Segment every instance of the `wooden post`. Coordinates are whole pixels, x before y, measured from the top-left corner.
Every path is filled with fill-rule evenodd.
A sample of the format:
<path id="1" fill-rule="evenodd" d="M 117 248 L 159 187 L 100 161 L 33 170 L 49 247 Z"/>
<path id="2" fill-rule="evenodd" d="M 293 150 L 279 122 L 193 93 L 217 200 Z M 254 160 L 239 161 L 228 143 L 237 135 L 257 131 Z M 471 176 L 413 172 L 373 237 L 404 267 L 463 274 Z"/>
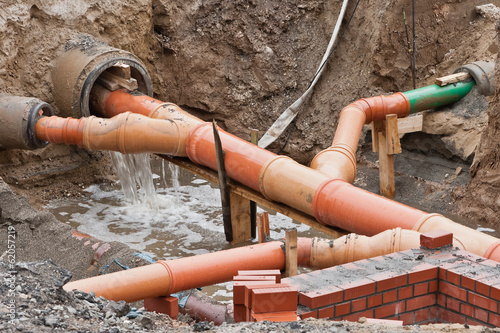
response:
<path id="1" fill-rule="evenodd" d="M 265 242 L 268 237 L 270 236 L 269 221 L 268 212 L 265 212 L 257 214 L 257 224 L 258 242 L 261 243 Z"/>
<path id="2" fill-rule="evenodd" d="M 285 265 L 286 271 L 286 277 L 294 276 L 297 275 L 297 264 L 298 266 L 297 257 L 297 228 L 286 230 L 285 243 L 285 253 L 286 267 Z"/>
<path id="3" fill-rule="evenodd" d="M 250 221 L 251 217 L 251 211 L 250 200 L 239 195 L 233 192 L 230 192 L 230 204 L 231 222 L 233 238 L 230 244 L 236 244 L 247 240 L 252 238 L 251 229 L 251 225 Z"/>

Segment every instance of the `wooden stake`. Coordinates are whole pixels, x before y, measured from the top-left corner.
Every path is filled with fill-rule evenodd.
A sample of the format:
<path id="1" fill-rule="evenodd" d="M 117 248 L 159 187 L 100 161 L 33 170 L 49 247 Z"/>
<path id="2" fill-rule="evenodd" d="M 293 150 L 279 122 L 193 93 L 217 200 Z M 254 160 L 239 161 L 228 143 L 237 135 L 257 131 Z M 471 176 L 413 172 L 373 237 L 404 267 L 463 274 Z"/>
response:
<path id="1" fill-rule="evenodd" d="M 250 224 L 251 236 L 254 240 L 257 237 L 256 232 L 256 222 L 257 206 L 256 202 L 252 201 L 250 201 Z M 258 130 L 256 129 L 251 129 L 251 143 L 257 145 L 258 141 Z"/>
<path id="2" fill-rule="evenodd" d="M 285 242 L 286 270 L 286 277 L 294 276 L 297 275 L 297 235 L 297 228 L 286 230 Z"/>
<path id="3" fill-rule="evenodd" d="M 257 224 L 258 242 L 261 243 L 265 242 L 266 240 L 269 236 L 269 220 L 268 213 L 265 212 L 257 214 Z"/>

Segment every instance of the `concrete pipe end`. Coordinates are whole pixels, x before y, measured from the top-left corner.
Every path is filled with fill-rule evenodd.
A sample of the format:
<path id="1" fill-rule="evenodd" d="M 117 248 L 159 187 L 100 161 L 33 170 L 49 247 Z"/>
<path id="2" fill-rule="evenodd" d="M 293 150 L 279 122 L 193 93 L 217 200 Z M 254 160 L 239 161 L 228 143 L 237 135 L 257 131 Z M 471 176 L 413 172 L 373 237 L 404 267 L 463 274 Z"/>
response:
<path id="1" fill-rule="evenodd" d="M 455 70 L 454 73 L 462 72 L 466 72 L 470 74 L 474 79 L 481 92 L 485 96 L 490 96 L 495 95 L 495 66 L 494 62 L 482 61 L 478 61 L 468 64 L 464 65 Z"/>
<path id="2" fill-rule="evenodd" d="M 47 146 L 48 142 L 37 139 L 35 131 L 35 126 L 37 122 L 41 117 L 54 115 L 54 110 L 51 105 L 36 98 L 5 95 L 0 95 L 0 116 L 2 119 L 2 125 L 0 125 L 0 150 L 9 149 L 24 149 L 33 150 Z"/>
<path id="3" fill-rule="evenodd" d="M 91 92 L 98 79 L 110 74 L 117 76 L 123 75 L 124 80 L 128 80 L 127 76 L 137 82 L 137 88 L 133 89 L 149 96 L 153 94 L 152 80 L 141 60 L 133 54 L 126 51 L 114 48 L 102 42 L 96 40 L 91 36 L 81 34 L 74 40 L 67 43 L 64 51 L 56 61 L 52 74 L 52 81 L 54 89 L 54 96 L 55 104 L 58 109 L 58 115 L 79 118 L 85 116 L 89 116 L 93 114 L 91 103 Z M 122 72 L 117 73 L 122 68 Z"/>

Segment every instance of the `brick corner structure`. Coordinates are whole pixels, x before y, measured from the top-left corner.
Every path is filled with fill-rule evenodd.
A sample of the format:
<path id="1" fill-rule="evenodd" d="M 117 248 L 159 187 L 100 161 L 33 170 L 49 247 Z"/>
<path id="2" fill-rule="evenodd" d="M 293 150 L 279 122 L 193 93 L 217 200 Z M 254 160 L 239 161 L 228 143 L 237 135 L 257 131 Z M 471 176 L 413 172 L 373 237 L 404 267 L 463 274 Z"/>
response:
<path id="1" fill-rule="evenodd" d="M 441 230 L 434 230 L 420 234 L 420 245 L 425 248 L 430 249 L 434 249 L 453 244 L 453 233 Z"/>
<path id="2" fill-rule="evenodd" d="M 301 319 L 310 318 L 356 321 L 363 317 L 367 318 L 367 322 L 378 323 L 376 319 L 389 320 L 392 324 L 419 325 L 434 323 L 454 323 L 495 327 L 500 326 L 500 271 L 498 263 L 448 245 L 452 240 L 452 234 L 440 232 L 426 235 L 431 241 L 426 248 L 415 249 L 358 261 L 284 279 L 282 282 L 290 284 L 299 290 L 298 313 Z"/>
<path id="3" fill-rule="evenodd" d="M 235 322 L 250 321 L 261 321 L 265 320 L 277 322 L 286 321 L 293 321 L 297 320 L 297 308 L 298 290 L 286 283 L 281 283 L 281 274 L 279 270 L 261 270 L 257 271 L 238 271 L 239 274 L 233 278 L 233 292 L 234 314 Z"/>

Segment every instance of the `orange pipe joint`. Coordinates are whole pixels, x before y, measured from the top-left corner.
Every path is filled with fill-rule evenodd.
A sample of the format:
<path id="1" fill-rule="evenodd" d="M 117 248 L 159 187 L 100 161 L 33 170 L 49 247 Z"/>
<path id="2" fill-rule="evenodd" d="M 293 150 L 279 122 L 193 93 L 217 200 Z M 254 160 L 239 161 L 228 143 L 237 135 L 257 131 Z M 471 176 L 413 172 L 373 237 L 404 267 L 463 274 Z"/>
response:
<path id="1" fill-rule="evenodd" d="M 219 134 L 225 155 L 224 160 L 227 173 L 230 178 L 236 179 L 243 184 L 259 192 L 259 175 L 262 168 L 265 163 L 276 155 L 268 151 L 241 139 L 219 128 Z M 217 166 L 212 123 L 202 123 L 192 129 L 186 141 L 186 148 L 187 156 L 195 163 L 206 166 L 217 171 Z"/>
<path id="2" fill-rule="evenodd" d="M 324 224 L 334 226 L 360 234 L 365 235 L 374 235 L 383 231 L 399 227 L 405 229 L 412 229 L 416 222 L 427 214 L 419 210 L 393 201 L 356 187 L 341 180 L 332 179 L 324 182 L 317 190 L 314 197 L 312 206 L 314 214 L 317 220 Z"/>

